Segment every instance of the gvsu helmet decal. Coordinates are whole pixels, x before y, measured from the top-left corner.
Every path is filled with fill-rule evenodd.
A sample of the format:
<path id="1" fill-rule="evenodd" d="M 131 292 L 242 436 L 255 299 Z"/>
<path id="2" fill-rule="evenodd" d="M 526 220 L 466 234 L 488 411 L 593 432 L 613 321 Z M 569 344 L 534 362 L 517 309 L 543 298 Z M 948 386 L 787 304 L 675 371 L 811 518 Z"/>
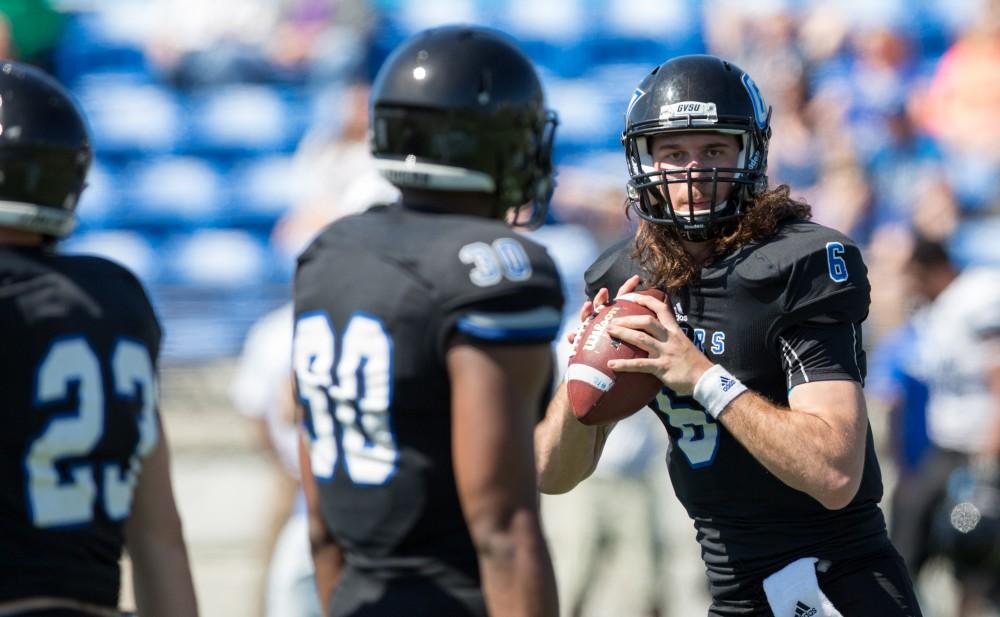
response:
<path id="1" fill-rule="evenodd" d="M 763 99 L 758 87 L 751 77 L 747 73 L 743 73 L 741 80 L 748 94 L 753 105 L 754 117 L 757 125 L 761 130 L 767 127 L 769 120 L 769 109 Z"/>

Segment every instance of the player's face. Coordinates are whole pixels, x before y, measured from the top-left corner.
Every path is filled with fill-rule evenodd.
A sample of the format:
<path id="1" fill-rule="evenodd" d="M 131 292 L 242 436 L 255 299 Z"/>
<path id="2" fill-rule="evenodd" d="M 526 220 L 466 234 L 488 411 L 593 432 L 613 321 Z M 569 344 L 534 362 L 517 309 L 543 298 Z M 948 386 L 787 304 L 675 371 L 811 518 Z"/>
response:
<path id="1" fill-rule="evenodd" d="M 664 185 L 661 190 L 667 193 L 675 210 L 687 213 L 691 204 L 695 213 L 706 212 L 714 206 L 725 202 L 733 186 L 731 182 L 718 182 L 716 187 L 715 204 L 711 203 L 713 187 L 711 168 L 733 168 L 737 166 L 740 152 L 740 141 L 736 135 L 708 132 L 694 133 L 677 133 L 657 135 L 652 138 L 650 152 L 656 169 L 667 172 L 667 180 L 686 179 L 688 168 L 706 170 L 691 173 L 692 180 L 690 193 L 687 181 Z M 733 177 L 733 173 L 720 172 L 718 177 Z"/>

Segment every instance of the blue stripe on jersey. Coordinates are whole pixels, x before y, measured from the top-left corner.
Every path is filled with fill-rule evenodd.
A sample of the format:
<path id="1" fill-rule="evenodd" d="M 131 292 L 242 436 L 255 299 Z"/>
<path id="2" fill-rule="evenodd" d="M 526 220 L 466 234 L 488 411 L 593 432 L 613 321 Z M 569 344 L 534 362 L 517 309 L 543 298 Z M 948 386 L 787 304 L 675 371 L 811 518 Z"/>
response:
<path id="1" fill-rule="evenodd" d="M 469 313 L 459 318 L 456 326 L 459 331 L 473 337 L 494 341 L 552 341 L 558 334 L 561 323 L 561 314 L 553 307 L 542 307 L 533 310 L 515 313 Z"/>

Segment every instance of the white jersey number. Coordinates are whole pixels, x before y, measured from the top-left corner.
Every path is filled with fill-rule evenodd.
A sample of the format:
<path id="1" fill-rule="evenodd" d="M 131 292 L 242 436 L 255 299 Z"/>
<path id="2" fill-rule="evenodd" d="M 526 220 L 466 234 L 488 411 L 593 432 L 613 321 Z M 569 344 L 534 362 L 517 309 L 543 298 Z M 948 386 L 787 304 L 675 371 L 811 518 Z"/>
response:
<path id="1" fill-rule="evenodd" d="M 320 479 L 331 480 L 342 451 L 346 474 L 356 485 L 383 485 L 396 472 L 398 453 L 390 419 L 392 342 L 380 320 L 364 313 L 354 313 L 344 330 L 338 355 L 336 335 L 325 312 L 314 312 L 302 316 L 296 323 L 294 345 L 294 364 L 300 398 L 308 410 L 311 423 L 310 461 L 313 475 Z"/>
<path id="2" fill-rule="evenodd" d="M 93 520 L 98 494 L 97 474 L 101 474 L 103 491 L 101 504 L 109 518 L 120 521 L 128 515 L 140 464 L 139 460 L 152 450 L 159 436 L 155 416 L 156 384 L 152 360 L 146 347 L 136 341 L 120 339 L 114 347 L 111 360 L 112 379 L 115 396 L 121 399 L 142 401 L 142 408 L 136 420 L 139 433 L 139 441 L 126 469 L 120 465 L 92 460 L 91 455 L 104 434 L 106 410 L 103 380 L 99 358 L 82 336 L 75 336 L 54 342 L 39 365 L 35 387 L 35 408 L 41 408 L 69 401 L 75 392 L 76 409 L 64 414 L 54 415 L 28 448 L 25 464 L 29 513 L 35 526 L 45 528 L 84 524 Z M 83 459 L 66 465 L 68 479 L 60 476 L 57 463 L 70 459 Z"/>
<path id="3" fill-rule="evenodd" d="M 459 251 L 460 262 L 474 266 L 469 274 L 470 280 L 477 286 L 486 287 L 498 284 L 505 278 L 514 282 L 526 281 L 532 277 L 532 268 L 530 260 L 522 244 L 513 238 L 500 238 L 489 244 L 482 242 L 476 242 L 465 245 Z"/>
<path id="4" fill-rule="evenodd" d="M 692 468 L 700 468 L 711 464 L 714 460 L 719 444 L 718 424 L 710 418 L 701 406 L 692 397 L 680 397 L 665 387 L 657 397 L 657 404 L 662 413 L 667 416 L 668 421 L 671 426 L 681 431 L 681 435 L 675 442 L 685 456 Z"/>

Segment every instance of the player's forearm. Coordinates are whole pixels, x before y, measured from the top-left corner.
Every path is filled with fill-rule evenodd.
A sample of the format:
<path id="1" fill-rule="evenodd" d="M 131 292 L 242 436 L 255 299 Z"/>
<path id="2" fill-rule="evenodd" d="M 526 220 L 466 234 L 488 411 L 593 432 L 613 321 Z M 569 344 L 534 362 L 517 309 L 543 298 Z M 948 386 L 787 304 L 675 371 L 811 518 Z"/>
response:
<path id="1" fill-rule="evenodd" d="M 544 420 L 536 426 L 534 439 L 538 472 L 538 482 L 541 492 L 548 494 L 566 493 L 591 474 L 596 466 L 608 434 L 614 425 L 595 427 L 582 424 L 572 414 L 564 381 L 548 406 Z"/>
<path id="2" fill-rule="evenodd" d="M 558 610 L 555 580 L 547 547 L 541 530 L 536 511 L 523 510 L 513 515 L 507 528 L 487 531 L 473 529 L 474 539 L 478 553 L 482 585 L 489 614 L 517 617 L 554 617 L 558 615 Z"/>
<path id="3" fill-rule="evenodd" d="M 133 569 L 133 586 L 139 615 L 146 617 L 197 617 L 198 611 L 186 549 L 182 539 L 162 541 L 155 538 L 150 538 L 140 544 L 132 543 L 129 548 Z"/>
<path id="4" fill-rule="evenodd" d="M 858 489 L 863 469 L 865 438 L 862 432 L 859 445 L 857 430 L 837 431 L 821 418 L 807 411 L 778 407 L 751 390 L 732 401 L 720 417 L 721 424 L 767 469 L 788 486 L 808 494 L 829 509 L 843 508 L 852 500 Z"/>
<path id="5" fill-rule="evenodd" d="M 309 538 L 314 569 L 314 577 L 322 614 L 327 615 L 329 605 L 340 579 L 343 566 L 343 555 L 341 549 L 327 529 L 322 517 L 318 512 L 311 510 L 309 514 L 308 527 Z"/>
<path id="6" fill-rule="evenodd" d="M 314 546 L 312 552 L 314 567 L 316 587 L 320 602 L 321 610 L 324 616 L 328 614 L 329 606 L 340 579 L 342 568 L 342 556 L 338 545 L 332 544 L 327 544 L 319 547 Z"/>

